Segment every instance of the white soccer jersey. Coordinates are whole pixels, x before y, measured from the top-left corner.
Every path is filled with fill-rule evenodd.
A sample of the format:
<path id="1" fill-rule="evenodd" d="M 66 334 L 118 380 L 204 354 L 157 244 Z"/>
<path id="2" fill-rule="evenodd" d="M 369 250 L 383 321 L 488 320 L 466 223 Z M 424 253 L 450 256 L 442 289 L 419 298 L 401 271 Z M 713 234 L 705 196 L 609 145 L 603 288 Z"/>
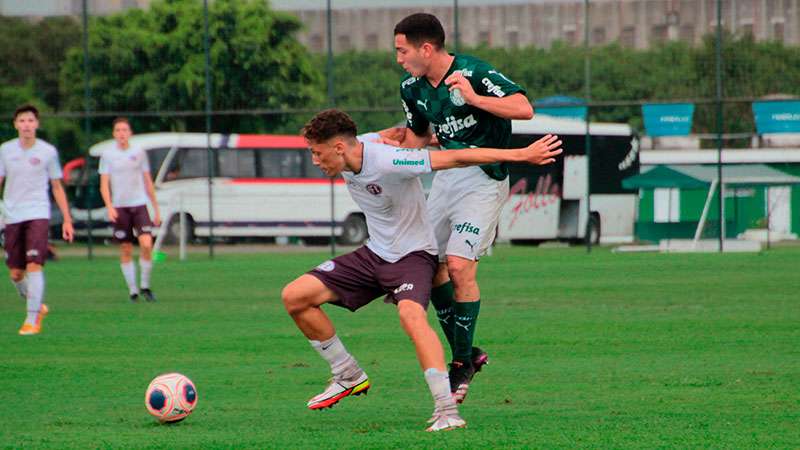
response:
<path id="1" fill-rule="evenodd" d="M 425 251 L 433 255 L 437 254 L 436 241 L 427 214 L 422 184 L 417 176 L 431 171 L 429 151 L 422 149 L 402 149 L 382 144 L 361 140 L 364 146 L 362 165 L 361 171 L 357 174 L 346 171 L 342 173 L 352 197 L 365 214 L 369 235 L 366 245 L 369 249 L 386 261 L 395 262 L 413 251 Z"/>
<path id="2" fill-rule="evenodd" d="M 57 150 L 51 145 L 43 140 L 37 139 L 32 147 L 27 149 L 22 148 L 18 138 L 0 145 L 0 177 L 5 177 L 4 188 L 5 223 L 11 224 L 38 219 L 50 219 L 49 180 L 63 178 Z"/>
<path id="3" fill-rule="evenodd" d="M 147 196 L 143 174 L 151 172 L 146 152 L 139 147 L 131 146 L 126 150 L 122 150 L 118 146 L 105 150 L 101 157 L 98 173 L 109 175 L 112 198 L 112 206 L 117 207 L 133 207 L 147 204 Z"/>

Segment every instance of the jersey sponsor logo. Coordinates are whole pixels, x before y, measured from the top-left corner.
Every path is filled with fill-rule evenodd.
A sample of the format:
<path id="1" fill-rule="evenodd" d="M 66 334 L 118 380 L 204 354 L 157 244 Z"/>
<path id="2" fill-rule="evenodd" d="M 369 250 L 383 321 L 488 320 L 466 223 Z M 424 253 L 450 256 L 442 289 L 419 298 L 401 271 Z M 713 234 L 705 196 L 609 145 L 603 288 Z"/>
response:
<path id="1" fill-rule="evenodd" d="M 405 88 L 416 82 L 419 79 L 415 77 L 412 77 L 405 80 L 401 83 L 401 88 Z"/>
<path id="2" fill-rule="evenodd" d="M 450 116 L 445 119 L 445 123 L 438 126 L 440 131 L 451 136 L 460 131 L 474 126 L 478 123 L 472 114 L 471 114 L 466 117 L 462 119 L 457 119 L 453 116 Z"/>
<path id="3" fill-rule="evenodd" d="M 398 294 L 402 292 L 414 290 L 414 284 L 412 283 L 404 283 L 401 285 L 393 291 L 394 294 Z"/>
<path id="4" fill-rule="evenodd" d="M 473 74 L 473 70 L 467 69 L 463 69 L 459 72 L 465 77 L 471 77 Z"/>
<path id="5" fill-rule="evenodd" d="M 393 161 L 393 165 L 396 166 L 424 166 L 425 164 L 425 159 L 417 160 L 394 159 Z"/>
<path id="6" fill-rule="evenodd" d="M 480 235 L 480 228 L 475 226 L 468 222 L 461 223 L 463 224 L 458 224 L 453 227 L 456 232 L 460 234 L 463 233 L 470 233 L 476 235 Z"/>
<path id="7" fill-rule="evenodd" d="M 492 81 L 487 78 L 483 78 L 482 83 L 487 89 L 488 93 L 495 95 L 498 97 L 504 97 L 506 94 L 499 86 L 495 85 Z"/>
<path id="8" fill-rule="evenodd" d="M 330 272 L 334 270 L 335 268 L 335 262 L 331 260 L 329 260 L 322 263 L 317 266 L 317 270 L 319 270 L 325 272 Z"/>
<path id="9" fill-rule="evenodd" d="M 40 158 L 32 157 L 29 160 L 30 164 L 35 166 L 40 164 L 41 162 Z"/>
<path id="10" fill-rule="evenodd" d="M 366 191 L 375 196 L 380 195 L 382 192 L 382 187 L 377 184 L 372 184 L 372 183 L 366 185 Z"/>
<path id="11" fill-rule="evenodd" d="M 114 232 L 114 237 L 118 239 L 122 239 L 126 237 L 126 232 L 122 230 L 118 230 Z"/>
<path id="12" fill-rule="evenodd" d="M 427 99 L 425 100 L 418 100 L 416 101 L 418 105 L 420 105 L 427 111 L 428 111 L 428 107 L 427 104 L 429 100 Z"/>

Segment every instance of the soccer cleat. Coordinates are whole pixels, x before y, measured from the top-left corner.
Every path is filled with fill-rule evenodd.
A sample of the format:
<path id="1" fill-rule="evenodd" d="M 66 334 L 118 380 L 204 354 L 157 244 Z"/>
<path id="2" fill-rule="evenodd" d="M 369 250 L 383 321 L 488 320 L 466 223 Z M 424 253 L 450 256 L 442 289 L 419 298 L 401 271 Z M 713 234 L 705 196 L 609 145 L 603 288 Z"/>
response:
<path id="1" fill-rule="evenodd" d="M 308 401 L 307 405 L 309 409 L 315 410 L 333 407 L 337 403 L 343 398 L 352 395 L 356 395 L 367 394 L 371 386 L 367 374 L 361 370 L 360 375 L 352 380 L 334 379 L 322 393 L 314 397 Z"/>
<path id="2" fill-rule="evenodd" d="M 446 431 L 466 427 L 466 422 L 456 413 L 444 414 L 440 414 L 434 411 L 434 415 L 428 422 L 432 424 L 425 430 L 429 432 Z"/>
<path id="3" fill-rule="evenodd" d="M 472 364 L 475 369 L 476 373 L 481 371 L 482 367 L 489 364 L 489 357 L 487 352 L 478 347 L 472 347 Z"/>
<path id="4" fill-rule="evenodd" d="M 135 303 L 139 302 L 138 301 L 139 294 L 137 293 L 133 293 L 132 295 L 131 293 L 129 297 L 131 302 Z"/>
<path id="5" fill-rule="evenodd" d="M 450 365 L 449 377 L 450 381 L 451 389 L 454 398 L 457 403 L 462 403 L 466 397 L 469 387 L 469 385 L 476 371 L 474 365 L 466 365 L 465 363 L 458 361 L 453 361 Z"/>
<path id="6" fill-rule="evenodd" d="M 36 324 L 32 324 L 25 322 L 19 331 L 19 335 L 34 335 L 40 333 L 41 329 L 41 326 Z"/>
<path id="7" fill-rule="evenodd" d="M 39 313 L 37 319 L 36 325 L 40 327 L 43 319 L 49 312 L 49 309 L 46 304 L 42 303 L 40 307 Z"/>
<path id="8" fill-rule="evenodd" d="M 148 288 L 146 289 L 141 289 L 141 293 L 144 297 L 147 302 L 156 302 L 156 298 L 152 291 Z"/>

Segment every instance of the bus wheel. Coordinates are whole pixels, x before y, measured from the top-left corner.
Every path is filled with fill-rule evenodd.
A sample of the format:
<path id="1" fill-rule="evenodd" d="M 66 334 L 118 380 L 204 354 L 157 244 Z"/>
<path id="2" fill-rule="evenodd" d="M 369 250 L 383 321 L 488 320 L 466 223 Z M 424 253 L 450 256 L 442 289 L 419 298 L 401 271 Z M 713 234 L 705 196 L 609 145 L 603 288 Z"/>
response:
<path id="1" fill-rule="evenodd" d="M 181 235 L 180 224 L 180 213 L 174 213 L 171 218 L 167 228 L 167 235 L 165 239 L 165 244 L 179 244 Z M 185 214 L 184 232 L 187 243 L 191 243 L 194 239 L 194 222 L 192 218 L 189 214 Z"/>
<path id="2" fill-rule="evenodd" d="M 600 241 L 601 233 L 601 227 L 600 216 L 598 212 L 593 212 L 590 216 L 589 225 L 588 223 L 589 231 L 588 229 L 590 241 L 593 245 L 599 245 Z"/>
<path id="3" fill-rule="evenodd" d="M 344 245 L 357 245 L 363 243 L 368 237 L 368 230 L 364 216 L 360 214 L 351 214 L 346 219 L 342 227 L 342 233 L 339 238 L 339 242 Z"/>

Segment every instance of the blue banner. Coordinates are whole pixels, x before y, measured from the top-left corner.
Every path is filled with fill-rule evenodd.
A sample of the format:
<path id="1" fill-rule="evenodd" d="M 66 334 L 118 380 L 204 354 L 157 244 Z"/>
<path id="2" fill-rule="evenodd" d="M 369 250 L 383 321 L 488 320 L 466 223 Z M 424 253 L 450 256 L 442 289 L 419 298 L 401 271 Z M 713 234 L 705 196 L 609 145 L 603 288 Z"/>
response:
<path id="1" fill-rule="evenodd" d="M 539 114 L 558 117 L 586 120 L 588 109 L 585 105 L 586 103 L 583 99 L 565 96 L 553 96 L 539 99 L 534 102 L 535 114 Z"/>
<path id="2" fill-rule="evenodd" d="M 800 101 L 764 101 L 762 102 L 754 102 L 752 106 L 756 127 L 758 134 L 773 133 L 795 133 L 800 132 Z"/>
<path id="3" fill-rule="evenodd" d="M 690 134 L 692 126 L 692 122 L 695 105 L 690 103 L 675 103 L 673 104 L 650 104 L 642 106 L 645 127 L 647 135 L 655 137 L 662 136 L 684 136 Z"/>

